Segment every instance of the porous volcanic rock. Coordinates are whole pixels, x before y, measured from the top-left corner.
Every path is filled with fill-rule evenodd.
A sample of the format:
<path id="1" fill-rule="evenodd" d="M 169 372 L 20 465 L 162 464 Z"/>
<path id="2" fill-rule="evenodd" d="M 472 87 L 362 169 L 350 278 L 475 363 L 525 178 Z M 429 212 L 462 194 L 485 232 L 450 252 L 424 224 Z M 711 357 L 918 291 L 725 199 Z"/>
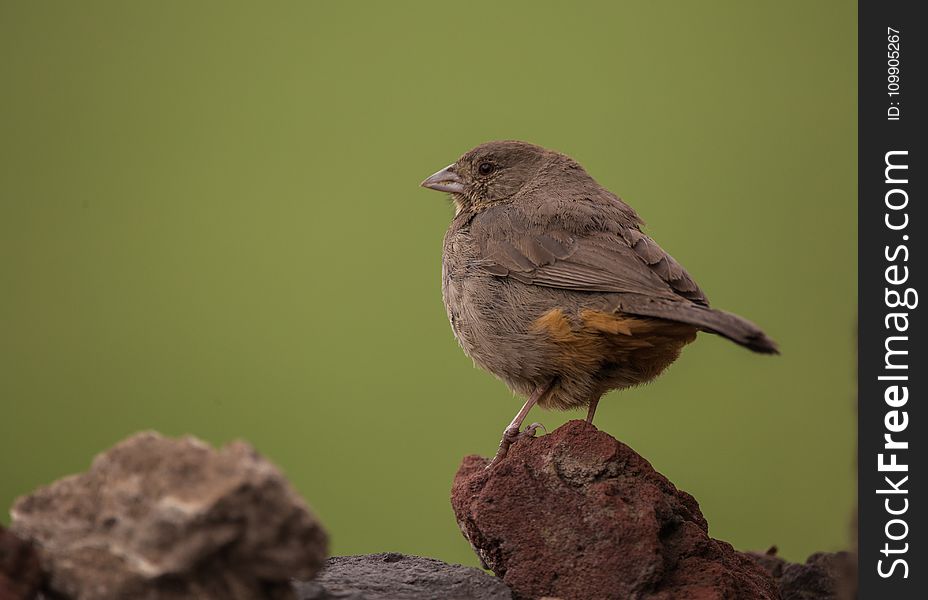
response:
<path id="1" fill-rule="evenodd" d="M 30 600 L 35 598 L 42 585 L 44 578 L 39 558 L 32 544 L 19 538 L 0 524 L 0 600 Z"/>
<path id="2" fill-rule="evenodd" d="M 772 600 L 779 597 L 771 576 L 750 557 L 734 550 L 730 544 L 708 537 L 708 526 L 693 497 L 677 488 L 631 448 L 582 421 L 572 421 L 548 435 L 537 438 L 523 437 L 511 447 L 506 458 L 488 471 L 486 458 L 466 456 L 456 475 L 452 491 L 452 505 L 461 530 L 484 563 L 509 585 L 517 599 L 554 597 L 566 600 L 628 599 L 667 600 Z"/>
<path id="3" fill-rule="evenodd" d="M 131 598 L 138 600 L 194 598 L 231 599 L 294 598 L 290 577 L 310 578 L 324 564 L 328 539 L 319 522 L 279 471 L 244 442 L 234 442 L 218 450 L 195 438 L 169 439 L 151 431 L 132 436 L 95 458 L 89 471 L 61 479 L 15 502 L 11 530 L 38 545 L 52 592 L 80 600 Z"/>
<path id="4" fill-rule="evenodd" d="M 333 557 L 328 560 L 323 570 L 312 582 L 294 582 L 300 600 L 511 600 L 511 591 L 498 579 L 476 568 L 448 564 L 434 559 L 393 553 L 382 553 L 368 555 Z"/>

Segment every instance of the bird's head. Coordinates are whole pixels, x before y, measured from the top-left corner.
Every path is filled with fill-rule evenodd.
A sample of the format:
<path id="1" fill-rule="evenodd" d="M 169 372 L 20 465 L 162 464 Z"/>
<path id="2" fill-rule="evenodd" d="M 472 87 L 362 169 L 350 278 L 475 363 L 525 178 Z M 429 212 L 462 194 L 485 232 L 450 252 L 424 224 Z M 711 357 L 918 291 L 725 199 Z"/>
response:
<path id="1" fill-rule="evenodd" d="M 473 209 L 509 200 L 531 181 L 546 164 L 558 159 L 568 159 L 562 155 L 530 143 L 518 141 L 494 141 L 482 144 L 463 155 L 454 163 L 430 176 L 420 184 L 425 188 L 451 193 L 458 210 Z"/>

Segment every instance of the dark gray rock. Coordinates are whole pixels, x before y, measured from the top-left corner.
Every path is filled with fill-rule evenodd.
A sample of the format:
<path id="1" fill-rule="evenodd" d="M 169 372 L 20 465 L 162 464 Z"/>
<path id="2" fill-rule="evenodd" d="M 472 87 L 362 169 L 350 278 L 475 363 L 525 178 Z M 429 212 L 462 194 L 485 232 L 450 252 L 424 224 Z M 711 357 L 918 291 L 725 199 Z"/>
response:
<path id="1" fill-rule="evenodd" d="M 236 600 L 293 598 L 292 577 L 311 578 L 325 562 L 327 538 L 323 528 L 279 470 L 243 442 L 235 442 L 217 450 L 192 437 L 171 440 L 151 431 L 132 436 L 96 458 L 89 471 L 60 480 L 18 500 L 13 507 L 11 531 L 37 545 L 52 593 L 80 600 L 105 600 L 119 598 L 171 600 L 185 598 Z"/>
<path id="2" fill-rule="evenodd" d="M 751 554 L 752 558 L 766 569 L 776 581 L 781 600 L 845 600 L 856 597 L 856 568 L 854 556 L 847 552 L 827 553 L 823 552 L 812 554 L 805 563 L 790 563 L 776 556 L 776 548 L 772 548 L 765 554 Z"/>
<path id="3" fill-rule="evenodd" d="M 475 568 L 449 564 L 433 559 L 394 553 L 382 553 L 368 555 L 333 557 L 328 560 L 323 570 L 313 582 L 294 582 L 299 600 L 511 600 L 511 593 L 501 580 Z"/>

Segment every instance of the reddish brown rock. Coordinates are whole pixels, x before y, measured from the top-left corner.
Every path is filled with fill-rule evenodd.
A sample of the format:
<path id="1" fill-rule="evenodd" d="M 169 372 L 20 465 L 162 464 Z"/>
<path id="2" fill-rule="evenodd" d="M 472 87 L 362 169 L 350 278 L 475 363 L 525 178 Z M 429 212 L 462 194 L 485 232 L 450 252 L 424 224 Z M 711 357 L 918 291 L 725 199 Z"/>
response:
<path id="1" fill-rule="evenodd" d="M 0 526 L 0 600 L 30 600 L 35 598 L 44 580 L 39 558 L 32 544 L 22 539 Z"/>
<path id="2" fill-rule="evenodd" d="M 476 455 L 465 458 L 454 480 L 451 503 L 462 531 L 484 563 L 506 582 L 518 598 L 556 597 L 565 600 L 588 600 L 626 598 L 654 600 L 774 600 L 779 597 L 770 575 L 749 557 L 734 550 L 730 544 L 710 538 L 707 524 L 693 496 L 679 490 L 632 449 L 583 421 L 573 421 L 541 438 L 523 438 L 513 445 L 507 457 L 490 471 L 484 470 L 489 461 Z"/>
<path id="3" fill-rule="evenodd" d="M 60 480 L 17 501 L 12 510 L 12 531 L 38 545 L 52 593 L 85 600 L 122 598 L 162 600 L 189 598 L 235 600 L 295 598 L 290 578 L 311 578 L 325 561 L 327 539 L 322 527 L 279 470 L 243 442 L 236 442 L 217 450 L 194 438 L 169 439 L 151 431 L 130 437 L 96 458 L 89 471 Z"/>

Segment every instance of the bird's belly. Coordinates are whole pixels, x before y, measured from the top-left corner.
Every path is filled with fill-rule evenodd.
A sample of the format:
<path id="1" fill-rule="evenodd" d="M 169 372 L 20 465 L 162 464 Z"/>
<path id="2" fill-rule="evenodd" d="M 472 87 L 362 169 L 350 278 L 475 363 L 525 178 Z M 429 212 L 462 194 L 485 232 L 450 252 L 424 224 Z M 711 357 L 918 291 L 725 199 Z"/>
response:
<path id="1" fill-rule="evenodd" d="M 559 371 L 563 373 L 562 390 L 549 399 L 549 405 L 565 408 L 588 402 L 613 389 L 621 389 L 647 382 L 655 378 L 675 360 L 684 346 L 696 338 L 696 327 L 672 321 L 643 317 L 595 308 L 579 307 L 569 312 L 556 307 L 533 322 L 533 329 L 545 337 L 546 341 L 557 349 L 553 353 Z"/>
<path id="2" fill-rule="evenodd" d="M 499 377 L 516 392 L 525 395 L 554 379 L 555 387 L 539 404 L 554 408 L 569 408 L 586 404 L 611 389 L 623 388 L 650 381 L 677 358 L 682 347 L 695 338 L 696 328 L 675 322 L 613 313 L 607 307 L 611 303 L 608 295 L 592 295 L 535 286 L 482 274 L 464 275 L 445 271 L 443 286 L 444 300 L 455 336 L 465 352 L 477 365 Z"/>
<path id="3" fill-rule="evenodd" d="M 443 294 L 449 320 L 456 339 L 464 351 L 477 365 L 502 379 L 515 391 L 526 395 L 552 376 L 552 358 L 548 345 L 539 341 L 537 333 L 531 329 L 532 321 L 556 304 L 543 289 L 537 293 L 520 293 L 513 282 L 480 273 L 468 274 L 445 271 Z"/>

